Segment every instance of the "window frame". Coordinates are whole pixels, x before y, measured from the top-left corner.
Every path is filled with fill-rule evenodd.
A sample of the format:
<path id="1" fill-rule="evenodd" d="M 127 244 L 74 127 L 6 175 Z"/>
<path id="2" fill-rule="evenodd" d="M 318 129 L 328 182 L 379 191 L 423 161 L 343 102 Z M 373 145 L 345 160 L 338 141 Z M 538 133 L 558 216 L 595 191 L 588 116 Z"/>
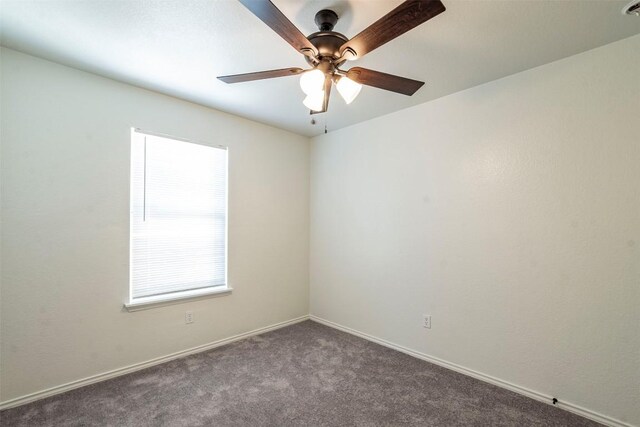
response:
<path id="1" fill-rule="evenodd" d="M 234 291 L 229 284 L 228 257 L 229 249 L 228 245 L 229 237 L 228 233 L 229 223 L 229 146 L 211 144 L 199 142 L 166 134 L 147 131 L 132 127 L 129 142 L 129 233 L 128 237 L 129 249 L 129 274 L 127 300 L 123 306 L 124 310 L 131 312 L 208 298 L 229 295 Z M 131 194 L 133 176 L 132 149 L 134 139 L 143 136 L 157 137 L 194 144 L 211 148 L 222 149 L 227 152 L 227 163 L 225 181 L 226 186 L 225 197 L 225 236 L 224 245 L 225 253 L 224 257 L 225 267 L 225 284 L 201 288 L 178 291 L 164 294 L 133 298 L 132 264 L 132 231 L 133 223 L 132 219 L 133 205 Z"/>

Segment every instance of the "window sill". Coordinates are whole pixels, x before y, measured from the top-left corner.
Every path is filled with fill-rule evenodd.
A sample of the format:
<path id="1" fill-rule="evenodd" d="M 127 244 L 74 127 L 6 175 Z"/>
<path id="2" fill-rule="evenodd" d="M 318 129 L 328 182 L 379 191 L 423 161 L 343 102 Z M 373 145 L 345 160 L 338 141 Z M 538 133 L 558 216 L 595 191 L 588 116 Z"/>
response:
<path id="1" fill-rule="evenodd" d="M 206 298 L 222 296 L 231 294 L 233 289 L 229 287 L 223 287 L 222 286 L 215 288 L 201 289 L 190 291 L 186 291 L 170 295 L 157 296 L 140 298 L 136 299 L 124 304 L 124 309 L 129 312 L 132 312 L 170 305 L 182 303 Z"/>

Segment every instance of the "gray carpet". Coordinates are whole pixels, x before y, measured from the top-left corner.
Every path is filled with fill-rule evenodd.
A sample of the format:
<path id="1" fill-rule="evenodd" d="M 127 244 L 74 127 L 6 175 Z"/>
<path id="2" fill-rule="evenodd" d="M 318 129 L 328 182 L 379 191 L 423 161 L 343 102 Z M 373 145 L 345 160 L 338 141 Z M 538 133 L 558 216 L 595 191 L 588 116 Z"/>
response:
<path id="1" fill-rule="evenodd" d="M 554 407 L 536 401 L 310 321 L 295 325 L 141 371 L 1 412 L 0 419 L 2 426 L 352 426 L 594 426 L 598 424 Z"/>

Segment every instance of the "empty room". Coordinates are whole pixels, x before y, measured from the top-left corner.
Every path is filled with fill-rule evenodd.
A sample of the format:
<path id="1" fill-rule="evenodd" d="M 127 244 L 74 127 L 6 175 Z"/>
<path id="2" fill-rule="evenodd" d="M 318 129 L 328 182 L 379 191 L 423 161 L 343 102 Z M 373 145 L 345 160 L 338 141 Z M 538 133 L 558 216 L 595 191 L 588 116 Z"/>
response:
<path id="1" fill-rule="evenodd" d="M 0 423 L 1 427 L 76 426 L 640 426 L 640 0 L 0 0 Z"/>

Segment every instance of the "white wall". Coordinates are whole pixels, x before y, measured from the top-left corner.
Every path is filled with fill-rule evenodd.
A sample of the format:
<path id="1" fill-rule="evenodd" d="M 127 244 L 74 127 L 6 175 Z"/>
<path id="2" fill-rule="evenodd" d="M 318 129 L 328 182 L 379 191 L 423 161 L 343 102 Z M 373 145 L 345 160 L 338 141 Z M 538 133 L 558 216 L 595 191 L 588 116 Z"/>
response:
<path id="1" fill-rule="evenodd" d="M 311 156 L 311 313 L 326 319 L 640 426 L 639 394 L 640 374 L 640 145 L 634 119 L 640 109 L 640 35 L 604 47 L 314 139 Z M 306 314 L 308 310 L 309 150 L 307 138 L 7 50 L 1 49 L 2 173 L 1 402 L 6 400 Z M 233 295 L 133 313 L 122 312 L 128 285 L 129 132 L 130 126 L 230 147 L 230 278 Z M 421 328 L 422 313 L 433 315 L 433 329 Z M 196 323 L 184 326 L 184 311 L 195 311 Z"/>
<path id="2" fill-rule="evenodd" d="M 313 140 L 311 163 L 311 313 L 325 319 L 601 413 L 640 426 L 640 142 L 637 121 L 640 110 L 640 35 L 594 50 L 383 117 L 317 137 Z M 432 314 L 432 330 L 421 328 L 421 315 Z"/>
<path id="3" fill-rule="evenodd" d="M 1 107 L 2 111 L 2 295 L 1 397 L 2 401 L 272 324 L 308 314 L 309 142 L 307 138 L 8 50 L 2 49 Z M 230 160 L 229 277 L 233 295 L 132 313 L 121 311 L 128 292 L 129 168 L 131 126 L 211 144 L 228 145 Z M 184 311 L 193 310 L 196 322 L 184 325 Z"/>

